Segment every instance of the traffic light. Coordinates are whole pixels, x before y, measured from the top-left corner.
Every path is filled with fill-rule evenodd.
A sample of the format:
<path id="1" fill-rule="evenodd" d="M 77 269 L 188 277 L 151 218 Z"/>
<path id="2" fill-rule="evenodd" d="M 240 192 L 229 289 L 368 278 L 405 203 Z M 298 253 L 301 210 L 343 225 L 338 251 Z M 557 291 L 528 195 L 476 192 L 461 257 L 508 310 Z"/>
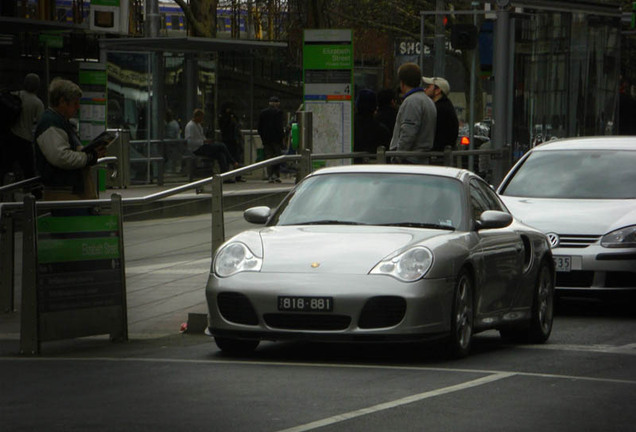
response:
<path id="1" fill-rule="evenodd" d="M 475 49 L 478 39 L 478 30 L 476 26 L 472 24 L 454 24 L 451 29 L 451 44 L 454 49 L 465 50 Z"/>

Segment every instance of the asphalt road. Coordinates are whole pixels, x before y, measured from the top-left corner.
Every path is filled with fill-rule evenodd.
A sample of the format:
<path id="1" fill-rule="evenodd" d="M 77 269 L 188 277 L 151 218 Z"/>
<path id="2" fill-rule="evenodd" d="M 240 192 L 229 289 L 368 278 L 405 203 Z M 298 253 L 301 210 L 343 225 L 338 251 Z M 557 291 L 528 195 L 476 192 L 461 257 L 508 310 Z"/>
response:
<path id="1" fill-rule="evenodd" d="M 233 357 L 222 354 L 207 336 L 186 334 L 112 344 L 96 339 L 61 342 L 47 349 L 47 355 L 39 358 L 0 356 L 0 422 L 2 431 L 314 431 L 537 431 L 635 431 L 636 411 L 631 408 L 636 397 L 636 320 L 620 305 L 599 305 L 592 302 L 572 302 L 558 315 L 551 343 L 541 346 L 507 345 L 493 331 L 477 337 L 472 355 L 461 361 L 446 361 L 434 346 L 348 345 L 285 343 L 265 343 L 250 357 Z"/>
<path id="2" fill-rule="evenodd" d="M 206 335 L 171 332 L 173 322 L 160 336 L 133 337 L 126 343 L 113 343 L 98 337 L 47 343 L 43 355 L 36 357 L 19 357 L 9 345 L 16 341 L 0 341 L 0 431 L 417 431 L 636 431 L 636 411 L 632 407 L 636 397 L 636 315 L 633 296 L 594 300 L 568 299 L 560 302 L 551 339 L 547 345 L 511 345 L 501 340 L 495 331 L 477 335 L 470 358 L 454 361 L 446 360 L 436 345 L 355 345 L 291 343 L 264 343 L 250 357 L 233 357 L 221 353 Z M 209 240 L 205 240 L 206 219 L 194 218 L 180 224 L 126 225 L 128 277 L 151 281 L 143 289 L 140 281 L 128 284 L 139 293 L 129 293 L 129 306 L 143 312 L 142 292 L 152 290 L 161 274 L 167 275 L 170 263 L 180 263 L 170 277 L 205 278 Z M 144 334 L 144 326 L 177 319 L 174 313 L 138 319 L 130 328 Z M 192 299 L 183 294 L 183 304 L 194 303 L 184 310 L 201 308 L 202 286 L 198 280 L 190 282 Z M 153 229 L 162 233 L 171 247 L 150 238 Z M 203 276 L 192 276 L 186 265 L 201 269 Z M 169 300 L 157 300 L 149 310 L 158 309 Z"/>

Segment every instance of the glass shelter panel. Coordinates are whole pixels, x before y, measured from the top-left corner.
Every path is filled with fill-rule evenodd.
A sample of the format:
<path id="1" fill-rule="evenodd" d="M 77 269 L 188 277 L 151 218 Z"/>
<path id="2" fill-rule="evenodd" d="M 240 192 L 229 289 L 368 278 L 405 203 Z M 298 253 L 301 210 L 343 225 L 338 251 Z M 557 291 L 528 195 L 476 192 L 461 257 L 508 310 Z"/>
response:
<path id="1" fill-rule="evenodd" d="M 544 141 L 559 137 L 615 134 L 617 97 L 620 39 L 619 28 L 612 19 L 575 12 L 534 11 L 514 18 L 515 40 L 513 108 L 513 154 L 518 157 L 530 148 Z"/>

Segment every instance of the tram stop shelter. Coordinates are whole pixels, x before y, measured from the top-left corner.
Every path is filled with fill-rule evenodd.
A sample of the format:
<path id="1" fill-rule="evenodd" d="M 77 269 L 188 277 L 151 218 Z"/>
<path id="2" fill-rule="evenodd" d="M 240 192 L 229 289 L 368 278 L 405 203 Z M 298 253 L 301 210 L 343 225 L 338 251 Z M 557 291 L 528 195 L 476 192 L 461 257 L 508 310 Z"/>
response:
<path id="1" fill-rule="evenodd" d="M 240 108 L 250 125 L 254 124 L 255 101 L 256 87 L 260 84 L 255 81 L 254 57 L 276 56 L 279 49 L 288 47 L 286 42 L 270 42 L 194 37 L 146 37 L 142 38 L 117 38 L 100 40 L 101 62 L 108 65 L 108 125 L 115 128 L 120 127 L 130 128 L 133 134 L 132 139 L 164 139 L 163 125 L 166 111 L 171 110 L 183 128 L 195 108 L 203 108 L 207 114 L 205 123 L 212 127 L 223 99 L 238 101 L 242 104 Z M 223 83 L 221 76 L 228 78 Z M 241 67 L 235 67 L 238 61 Z"/>

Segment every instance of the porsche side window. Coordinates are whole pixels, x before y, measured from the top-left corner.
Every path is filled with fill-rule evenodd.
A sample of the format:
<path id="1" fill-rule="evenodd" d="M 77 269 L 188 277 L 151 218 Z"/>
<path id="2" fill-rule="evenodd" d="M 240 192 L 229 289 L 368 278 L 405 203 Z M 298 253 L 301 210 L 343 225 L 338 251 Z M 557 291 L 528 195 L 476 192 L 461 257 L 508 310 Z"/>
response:
<path id="1" fill-rule="evenodd" d="M 472 212 L 472 216 L 473 220 L 478 220 L 480 216 L 484 211 L 488 210 L 488 202 L 483 195 L 479 189 L 471 182 L 470 187 L 470 196 Z"/>
<path id="2" fill-rule="evenodd" d="M 487 185 L 484 182 L 474 181 L 470 183 L 473 185 L 473 183 L 482 195 L 484 199 L 487 203 L 488 210 L 504 211 L 504 207 L 501 203 L 495 192 Z"/>

